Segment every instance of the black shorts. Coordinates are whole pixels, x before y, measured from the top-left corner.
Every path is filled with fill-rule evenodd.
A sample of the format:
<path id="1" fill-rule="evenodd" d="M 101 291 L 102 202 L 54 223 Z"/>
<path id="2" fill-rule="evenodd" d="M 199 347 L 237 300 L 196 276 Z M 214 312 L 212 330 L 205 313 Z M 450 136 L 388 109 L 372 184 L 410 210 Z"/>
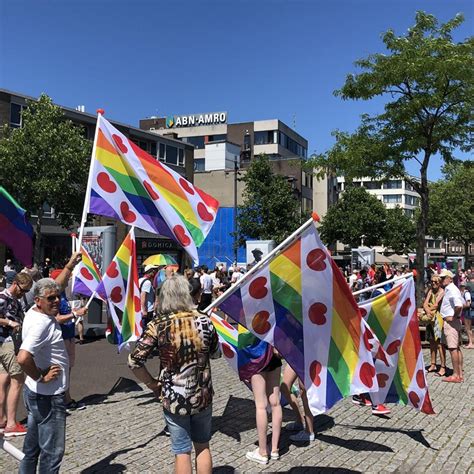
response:
<path id="1" fill-rule="evenodd" d="M 274 354 L 269 362 L 261 371 L 262 372 L 270 372 L 282 366 L 282 362 L 280 358 Z"/>

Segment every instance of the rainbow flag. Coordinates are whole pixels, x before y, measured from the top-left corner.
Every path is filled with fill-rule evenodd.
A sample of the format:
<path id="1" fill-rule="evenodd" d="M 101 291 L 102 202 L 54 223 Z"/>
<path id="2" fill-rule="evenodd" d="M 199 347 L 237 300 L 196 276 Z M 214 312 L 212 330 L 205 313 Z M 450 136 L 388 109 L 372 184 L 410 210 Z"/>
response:
<path id="1" fill-rule="evenodd" d="M 97 294 L 105 301 L 107 301 L 110 314 L 119 335 L 119 350 L 127 343 L 137 340 L 142 332 L 140 294 L 138 283 L 138 274 L 136 258 L 136 244 L 134 232 L 134 228 L 132 227 L 103 276 L 102 281 L 97 288 Z"/>
<path id="2" fill-rule="evenodd" d="M 2 242 L 12 250 L 15 257 L 25 266 L 31 266 L 33 258 L 33 229 L 26 216 L 26 212 L 8 192 L 0 185 L 0 242 Z"/>
<path id="3" fill-rule="evenodd" d="M 303 226 L 298 236 L 275 256 L 252 274 L 238 282 L 227 298 L 219 304 L 219 308 L 260 338 L 276 348 L 286 361 L 290 364 L 306 387 L 310 407 L 313 414 L 323 413 L 345 396 L 379 390 L 369 341 L 372 337 L 343 276 L 320 239 L 314 223 Z"/>
<path id="4" fill-rule="evenodd" d="M 99 114 L 97 124 L 96 137 L 86 200 L 86 209 L 91 213 L 113 217 L 123 222 L 156 234 L 164 235 L 178 242 L 186 250 L 196 263 L 198 262 L 197 248 L 203 243 L 215 220 L 219 202 L 196 187 L 177 173 L 138 147 L 124 135 L 110 124 L 103 116 Z"/>
<path id="5" fill-rule="evenodd" d="M 393 362 L 393 366 L 388 366 L 376 359 L 375 364 L 379 391 L 371 394 L 372 401 L 376 404 L 392 402 L 410 406 L 426 414 L 434 414 L 428 390 L 420 338 L 415 295 L 415 286 L 413 278 L 410 278 L 385 293 L 373 299 L 362 302 L 359 306 L 362 315 L 374 332 Z"/>
<path id="6" fill-rule="evenodd" d="M 90 296 L 96 293 L 98 286 L 102 280 L 98 267 L 84 246 L 82 244 L 80 249 L 82 256 L 81 262 L 75 267 L 73 274 L 72 292 L 80 295 Z"/>
<path id="7" fill-rule="evenodd" d="M 242 326 L 234 327 L 216 314 L 212 312 L 211 319 L 218 335 L 220 347 L 225 359 L 239 376 L 240 380 L 249 381 L 252 375 L 257 373 L 268 364 L 272 357 L 273 349 L 267 342 L 260 340 Z"/>

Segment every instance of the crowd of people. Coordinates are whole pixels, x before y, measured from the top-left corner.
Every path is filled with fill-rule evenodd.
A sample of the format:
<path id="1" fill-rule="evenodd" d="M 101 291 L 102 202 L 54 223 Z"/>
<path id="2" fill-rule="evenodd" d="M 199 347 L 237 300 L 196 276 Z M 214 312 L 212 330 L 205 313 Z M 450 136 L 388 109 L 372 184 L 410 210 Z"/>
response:
<path id="1" fill-rule="evenodd" d="M 35 473 L 38 463 L 41 472 L 58 472 L 65 449 L 65 410 L 78 409 L 69 392 L 70 371 L 74 363 L 76 321 L 88 314 L 85 307 L 75 307 L 65 294 L 73 269 L 81 257 L 76 252 L 61 269 L 55 269 L 46 259 L 42 268 L 24 269 L 5 280 L 6 288 L 0 292 L 0 427 L 4 437 L 26 435 L 23 450 L 25 455 L 20 465 L 20 473 Z M 243 268 L 234 265 L 227 271 L 220 266 L 211 271 L 204 265 L 194 269 L 187 269 L 182 276 L 170 266 L 147 265 L 139 282 L 145 330 L 128 357 L 128 363 L 137 378 L 147 386 L 161 402 L 177 473 L 192 473 L 192 451 L 194 447 L 197 472 L 210 473 L 213 469 L 210 449 L 213 390 L 210 359 L 220 356 L 217 334 L 209 317 L 203 310 L 212 306 L 213 300 L 245 275 Z M 293 409 L 296 418 L 284 428 L 295 433 L 289 437 L 293 442 L 312 442 L 315 438 L 313 422 L 304 387 L 294 371 L 272 347 L 268 345 L 265 361 L 260 370 L 247 381 L 252 390 L 255 401 L 258 447 L 246 453 L 247 459 L 263 465 L 279 459 L 282 422 L 281 399 L 285 399 Z M 474 314 L 469 286 L 474 280 L 473 271 L 453 273 L 444 268 L 440 273 L 431 275 L 423 307 L 431 353 L 431 363 L 427 368 L 427 373 L 435 373 L 447 382 L 463 383 L 463 360 L 461 348 L 461 324 L 468 333 L 467 349 L 473 348 L 471 324 Z M 378 296 L 402 280 L 408 270 L 374 266 L 353 272 L 348 278 L 348 283 L 360 300 Z M 17 422 L 16 413 L 22 387 L 28 418 L 27 428 Z M 372 405 L 369 395 L 352 399 L 358 405 L 371 406 L 375 415 L 389 413 Z M 147 359 L 157 355 L 160 362 L 159 376 L 155 377 L 146 368 Z M 446 349 L 450 352 L 453 369 L 450 375 L 446 366 Z M 268 416 L 269 412 L 271 416 L 271 440 L 267 446 Z M 6 263 L 5 273 L 14 271 L 10 261 Z M 436 365 L 438 353 L 441 366 Z M 373 290 L 369 287 L 382 284 Z"/>

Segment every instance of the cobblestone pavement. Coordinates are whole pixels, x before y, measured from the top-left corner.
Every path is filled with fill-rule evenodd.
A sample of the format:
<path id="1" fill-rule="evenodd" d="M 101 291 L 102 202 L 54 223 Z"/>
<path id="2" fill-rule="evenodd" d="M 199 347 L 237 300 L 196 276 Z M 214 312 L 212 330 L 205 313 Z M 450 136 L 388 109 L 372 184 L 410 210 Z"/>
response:
<path id="1" fill-rule="evenodd" d="M 213 410 L 213 436 L 211 444 L 215 473 L 283 472 L 299 473 L 312 472 L 411 472 L 439 472 L 462 473 L 473 472 L 474 417 L 472 411 L 474 396 L 474 351 L 464 350 L 465 364 L 465 382 L 461 384 L 448 384 L 428 373 L 428 379 L 432 401 L 437 415 L 427 416 L 406 407 L 394 406 L 390 415 L 382 418 L 371 415 L 370 409 L 354 406 L 350 400 L 344 400 L 326 414 L 315 417 L 317 437 L 311 445 L 296 446 L 290 442 L 288 433 L 283 430 L 280 446 L 281 459 L 262 467 L 246 460 L 245 453 L 256 446 L 255 411 L 251 393 L 237 378 L 222 359 L 211 362 L 216 395 Z M 112 473 L 125 472 L 138 473 L 173 472 L 173 459 L 170 449 L 170 440 L 161 432 L 164 425 L 161 406 L 146 388 L 122 379 L 122 386 L 131 385 L 132 391 L 126 392 L 120 391 L 90 400 L 87 409 L 74 412 L 67 420 L 67 443 L 61 472 L 76 473 Z M 0 455 L 0 472 L 15 472 L 19 466 L 14 459 L 2 451 Z M 284 408 L 284 424 L 292 420 L 291 411 Z M 17 437 L 12 443 L 21 449 L 23 440 Z M 134 378 L 130 373 L 124 372 L 123 377 Z M 428 354 L 424 348 L 425 358 Z"/>

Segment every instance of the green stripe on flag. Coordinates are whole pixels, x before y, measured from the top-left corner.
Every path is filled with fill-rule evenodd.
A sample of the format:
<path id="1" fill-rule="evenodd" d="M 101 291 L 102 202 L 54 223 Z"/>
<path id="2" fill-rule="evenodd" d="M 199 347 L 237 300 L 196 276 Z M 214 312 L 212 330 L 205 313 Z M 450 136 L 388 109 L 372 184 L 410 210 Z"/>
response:
<path id="1" fill-rule="evenodd" d="M 334 340 L 331 338 L 329 350 L 328 363 L 328 370 L 330 373 L 339 390 L 343 397 L 350 395 L 351 377 L 350 371 L 337 346 Z"/>
<path id="2" fill-rule="evenodd" d="M 302 310 L 302 299 L 300 294 L 292 287 L 272 272 L 270 272 L 272 295 L 273 299 L 280 305 L 286 309 L 303 325 Z"/>

